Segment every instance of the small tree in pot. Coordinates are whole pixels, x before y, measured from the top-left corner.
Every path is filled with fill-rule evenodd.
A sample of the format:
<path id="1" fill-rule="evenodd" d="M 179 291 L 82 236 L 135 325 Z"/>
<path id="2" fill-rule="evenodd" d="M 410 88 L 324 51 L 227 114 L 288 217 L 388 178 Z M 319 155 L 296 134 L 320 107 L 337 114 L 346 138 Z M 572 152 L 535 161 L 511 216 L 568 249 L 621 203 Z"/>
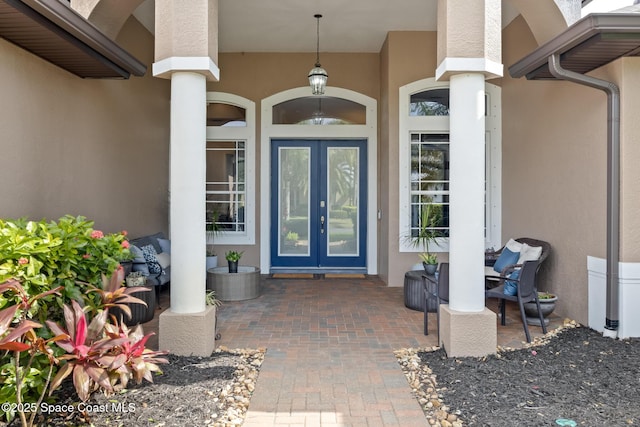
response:
<path id="1" fill-rule="evenodd" d="M 218 213 L 215 211 L 207 212 L 206 233 L 206 270 L 217 267 L 217 256 L 214 247 L 214 240 L 216 236 L 220 231 L 220 226 L 218 222 Z"/>
<path id="2" fill-rule="evenodd" d="M 434 274 L 437 269 L 438 261 L 437 255 L 429 251 L 429 245 L 435 243 L 440 234 L 436 227 L 440 225 L 442 221 L 442 206 L 428 203 L 421 207 L 419 225 L 417 229 L 413 229 L 408 237 L 409 242 L 415 247 L 424 248 L 424 252 L 419 255 L 426 273 L 430 274 Z"/>

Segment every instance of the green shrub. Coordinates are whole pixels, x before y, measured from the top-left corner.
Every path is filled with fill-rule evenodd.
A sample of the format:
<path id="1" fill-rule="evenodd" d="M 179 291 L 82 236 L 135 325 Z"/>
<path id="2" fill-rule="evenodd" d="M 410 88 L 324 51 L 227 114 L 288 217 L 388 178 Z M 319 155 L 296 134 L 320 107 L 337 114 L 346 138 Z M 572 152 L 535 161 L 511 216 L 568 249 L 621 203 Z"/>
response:
<path id="1" fill-rule="evenodd" d="M 107 234 L 93 228 L 94 223 L 83 217 L 64 216 L 57 221 L 0 220 L 0 284 L 16 279 L 21 285 L 22 292 L 0 292 L 0 310 L 20 305 L 23 319 L 32 319 L 44 324 L 46 320 L 60 322 L 64 320 L 63 306 L 77 300 L 89 315 L 94 315 L 105 308 L 100 292 L 95 292 L 95 288 L 103 288 L 102 276 L 111 277 L 119 266 L 119 261 L 130 257 L 126 232 Z M 28 353 L 0 352 L 0 402 L 16 402 L 15 355 L 19 356 L 18 365 L 31 367 L 21 374 L 23 381 L 20 400 L 26 403 L 36 402 L 44 387 L 50 363 L 46 354 L 36 353 L 30 362 Z M 46 340 L 53 336 L 47 328 L 35 328 L 36 337 Z M 55 346 L 53 356 L 59 356 L 62 352 Z M 55 375 L 56 368 L 48 375 Z M 5 413 L 6 418 L 12 417 Z"/>

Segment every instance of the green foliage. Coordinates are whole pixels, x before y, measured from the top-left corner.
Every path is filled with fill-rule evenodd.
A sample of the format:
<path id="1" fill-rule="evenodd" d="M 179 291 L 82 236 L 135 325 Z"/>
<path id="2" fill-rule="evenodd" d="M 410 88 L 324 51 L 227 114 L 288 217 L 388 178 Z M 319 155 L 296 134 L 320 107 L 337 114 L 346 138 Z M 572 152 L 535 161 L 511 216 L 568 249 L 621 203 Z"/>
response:
<path id="1" fill-rule="evenodd" d="M 206 305 L 210 306 L 214 306 L 218 307 L 222 305 L 222 301 L 218 299 L 217 299 L 215 291 L 211 291 L 207 292 L 205 296 L 205 301 Z"/>
<path id="2" fill-rule="evenodd" d="M 18 281 L 11 279 L 0 284 L 0 294 L 7 297 L 12 303 L 0 311 L 0 351 L 4 352 L 0 360 L 0 371 L 2 375 L 0 386 L 0 395 L 2 402 L 13 403 L 19 408 L 26 404 L 33 404 L 33 408 L 39 408 L 48 391 L 50 395 L 71 373 L 76 391 L 82 401 L 86 401 L 94 391 L 101 389 L 108 394 L 127 386 L 128 381 L 133 378 L 139 383 L 144 379 L 152 382 L 152 372 L 159 371 L 158 363 L 168 363 L 165 359 L 159 357 L 164 352 L 154 352 L 144 348 L 149 335 L 144 336 L 140 326 L 131 331 L 112 316 L 109 324 L 109 307 L 124 308 L 126 303 L 144 303 L 130 294 L 142 288 L 126 288 L 122 286 L 121 274 L 118 270 L 109 279 L 102 277 L 103 287 L 90 290 L 100 296 L 101 305 L 97 313 L 89 320 L 85 309 L 75 300 L 63 306 L 65 329 L 52 320 L 46 320 L 46 327 L 27 318 L 29 311 L 36 301 L 58 293 L 63 287 L 56 288 L 38 295 L 28 295 Z M 33 426 L 37 411 L 12 411 L 15 407 L 3 408 L 4 417 L 10 422 L 17 414 L 23 426 Z"/>
<path id="3" fill-rule="evenodd" d="M 244 251 L 239 252 L 237 251 L 232 250 L 227 252 L 226 251 L 225 257 L 227 261 L 238 262 L 241 258 L 244 252 Z"/>
<path id="4" fill-rule="evenodd" d="M 423 247 L 426 251 L 420 255 L 421 260 L 429 264 L 437 264 L 437 255 L 429 251 L 429 245 L 435 243 L 440 234 L 437 228 L 440 224 L 442 220 L 442 205 L 436 205 L 429 203 L 421 206 L 419 228 L 412 230 L 411 236 L 407 236 L 407 240 L 415 247 Z"/>
<path id="5" fill-rule="evenodd" d="M 285 240 L 291 241 L 295 242 L 299 240 L 299 236 L 298 233 L 290 231 L 286 234 Z"/>
<path id="6" fill-rule="evenodd" d="M 93 228 L 94 223 L 83 217 L 64 216 L 56 222 L 0 219 L 0 311 L 8 321 L 0 330 L 0 401 L 33 403 L 42 398 L 42 393 L 52 375 L 56 374 L 58 364 L 53 362 L 65 352 L 61 348 L 50 344 L 55 338 L 50 329 L 42 326 L 46 320 L 57 322 L 63 321 L 63 306 L 75 301 L 80 302 L 87 312 L 96 314 L 129 299 L 128 293 L 118 289 L 121 285 L 121 278 L 103 288 L 102 276 L 112 277 L 119 267 L 119 261 L 131 258 L 126 232 L 107 234 Z M 16 414 L 4 413 L 6 419 L 12 418 Z"/>
<path id="7" fill-rule="evenodd" d="M 0 220 L 0 252 L 2 256 L 0 267 L 0 283 L 12 278 L 19 280 L 29 296 L 35 295 L 59 286 L 64 287 L 57 302 L 59 306 L 74 299 L 79 300 L 83 298 L 86 283 L 100 286 L 102 273 L 109 276 L 119 267 L 119 261 L 131 256 L 125 232 L 114 234 L 105 234 L 101 231 L 93 229 L 93 222 L 83 217 L 64 216 L 57 222 L 17 220 Z M 0 298 L 0 308 L 7 306 L 7 301 Z"/>

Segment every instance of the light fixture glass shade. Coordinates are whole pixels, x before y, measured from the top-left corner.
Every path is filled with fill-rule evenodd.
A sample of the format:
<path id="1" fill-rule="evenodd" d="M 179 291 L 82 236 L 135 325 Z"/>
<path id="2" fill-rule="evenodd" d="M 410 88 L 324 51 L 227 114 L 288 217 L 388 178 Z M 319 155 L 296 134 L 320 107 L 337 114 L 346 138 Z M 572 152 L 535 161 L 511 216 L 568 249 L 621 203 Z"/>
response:
<path id="1" fill-rule="evenodd" d="M 328 79 L 328 75 L 326 71 L 319 65 L 321 64 L 316 64 L 315 68 L 310 71 L 308 76 L 310 85 L 312 89 L 312 95 L 320 95 L 324 94 L 326 85 Z"/>

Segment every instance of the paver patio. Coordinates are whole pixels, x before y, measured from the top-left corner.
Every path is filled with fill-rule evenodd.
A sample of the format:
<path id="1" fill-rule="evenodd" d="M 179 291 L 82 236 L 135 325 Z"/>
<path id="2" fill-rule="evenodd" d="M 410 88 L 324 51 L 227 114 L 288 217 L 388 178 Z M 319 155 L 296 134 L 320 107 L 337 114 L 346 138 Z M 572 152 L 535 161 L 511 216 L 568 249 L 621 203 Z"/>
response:
<path id="1" fill-rule="evenodd" d="M 216 344 L 230 348 L 266 348 L 267 352 L 244 424 L 248 427 L 285 426 L 326 427 L 349 426 L 428 426 L 427 421 L 392 351 L 406 347 L 429 347 L 436 344 L 435 314 L 430 314 L 430 336 L 422 334 L 422 313 L 405 307 L 402 287 L 387 287 L 377 276 L 364 279 L 284 279 L 262 278 L 262 295 L 257 299 L 238 302 L 225 302 L 218 314 L 219 331 L 223 337 Z M 517 308 L 508 311 L 507 327 L 498 326 L 499 345 L 521 347 L 524 335 Z M 157 318 L 145 325 L 145 331 L 157 330 Z M 540 327 L 531 327 L 532 337 L 541 335 Z M 168 307 L 167 294 L 163 297 L 162 308 Z M 552 327 L 559 325 L 558 317 L 552 319 Z M 151 341 L 150 347 L 157 345 L 157 341 Z"/>

